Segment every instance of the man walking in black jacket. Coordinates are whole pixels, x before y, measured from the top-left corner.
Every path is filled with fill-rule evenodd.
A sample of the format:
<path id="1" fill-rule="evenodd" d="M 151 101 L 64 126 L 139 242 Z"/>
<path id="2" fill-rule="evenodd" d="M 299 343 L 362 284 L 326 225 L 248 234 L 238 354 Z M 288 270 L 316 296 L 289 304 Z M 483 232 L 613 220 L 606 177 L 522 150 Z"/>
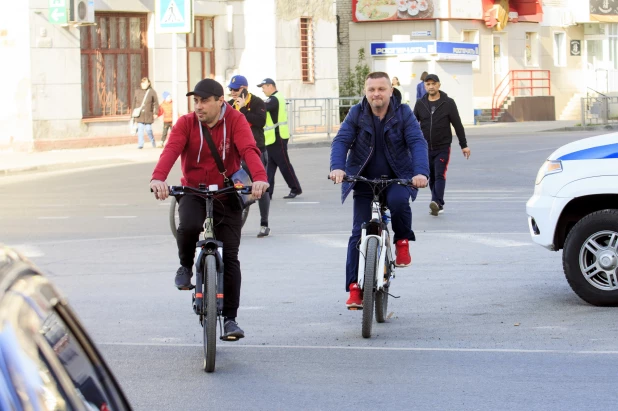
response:
<path id="1" fill-rule="evenodd" d="M 438 76 L 434 74 L 428 74 L 425 79 L 424 85 L 427 92 L 421 99 L 417 100 L 414 110 L 414 114 L 420 123 L 422 132 L 428 144 L 430 175 L 429 184 L 432 195 L 432 200 L 430 204 L 430 214 L 437 217 L 443 210 L 447 168 L 450 160 L 450 147 L 452 143 L 451 123 L 459 140 L 459 144 L 466 159 L 470 158 L 470 149 L 467 145 L 464 128 L 461 121 L 455 101 L 444 92 L 440 92 L 440 84 Z"/>

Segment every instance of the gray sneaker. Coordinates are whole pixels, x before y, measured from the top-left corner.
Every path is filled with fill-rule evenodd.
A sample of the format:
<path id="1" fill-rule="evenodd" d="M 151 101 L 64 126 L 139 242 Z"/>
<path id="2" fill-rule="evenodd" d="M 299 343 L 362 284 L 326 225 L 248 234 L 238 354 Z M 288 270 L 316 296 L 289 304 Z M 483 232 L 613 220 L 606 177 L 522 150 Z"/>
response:
<path id="1" fill-rule="evenodd" d="M 270 230 L 270 228 L 265 226 L 261 226 L 259 233 L 257 235 L 258 238 L 269 236 Z"/>
<path id="2" fill-rule="evenodd" d="M 177 270 L 175 281 L 175 286 L 180 290 L 190 290 L 194 288 L 191 282 L 192 274 L 192 269 L 182 266 Z"/>
<path id="3" fill-rule="evenodd" d="M 221 339 L 225 341 L 236 341 L 244 337 L 244 331 L 238 326 L 237 322 L 231 320 L 227 320 L 224 324 L 224 333 Z"/>
<path id="4" fill-rule="evenodd" d="M 433 201 L 432 201 L 429 206 L 430 210 L 430 214 L 433 216 L 438 216 L 440 209 L 441 208 L 437 202 Z"/>

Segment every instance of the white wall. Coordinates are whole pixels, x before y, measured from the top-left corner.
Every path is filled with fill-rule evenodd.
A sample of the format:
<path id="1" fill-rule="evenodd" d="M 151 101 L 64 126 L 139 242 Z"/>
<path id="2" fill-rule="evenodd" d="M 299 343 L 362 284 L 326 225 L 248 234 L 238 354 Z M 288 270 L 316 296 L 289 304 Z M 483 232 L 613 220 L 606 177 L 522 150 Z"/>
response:
<path id="1" fill-rule="evenodd" d="M 30 12 L 28 2 L 11 2 L 0 16 L 0 29 L 5 31 L 0 38 L 0 59 L 2 66 L 2 76 L 0 76 L 0 88 L 4 97 L 0 100 L 0 149 L 18 145 L 25 149 L 31 149 L 32 133 L 32 92 L 31 81 L 30 48 L 31 30 L 29 26 Z"/>

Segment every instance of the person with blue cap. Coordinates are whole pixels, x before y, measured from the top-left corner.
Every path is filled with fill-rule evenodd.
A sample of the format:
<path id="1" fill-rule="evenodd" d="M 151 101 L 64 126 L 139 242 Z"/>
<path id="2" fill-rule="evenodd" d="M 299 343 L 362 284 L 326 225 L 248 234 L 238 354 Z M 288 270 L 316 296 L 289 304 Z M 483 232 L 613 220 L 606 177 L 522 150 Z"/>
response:
<path id="1" fill-rule="evenodd" d="M 261 153 L 261 159 L 265 168 L 267 167 L 268 157 L 265 144 L 264 129 L 266 122 L 266 111 L 264 102 L 249 92 L 247 78 L 241 75 L 236 75 L 232 77 L 228 86 L 232 99 L 227 102 L 235 109 L 244 114 L 249 124 L 257 146 Z M 260 219 L 260 229 L 257 235 L 258 238 L 266 237 L 270 234 L 270 230 L 268 221 L 270 204 L 270 195 L 264 195 L 259 199 Z M 243 167 L 249 173 L 245 163 L 243 162 Z"/>

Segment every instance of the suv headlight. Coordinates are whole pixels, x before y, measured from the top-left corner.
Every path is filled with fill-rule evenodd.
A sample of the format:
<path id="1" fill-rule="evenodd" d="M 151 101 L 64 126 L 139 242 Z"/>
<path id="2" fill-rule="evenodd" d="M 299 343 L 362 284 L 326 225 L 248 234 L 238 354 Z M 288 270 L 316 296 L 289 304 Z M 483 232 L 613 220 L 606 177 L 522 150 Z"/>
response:
<path id="1" fill-rule="evenodd" d="M 558 173 L 563 171 L 561 161 L 557 160 L 546 160 L 539 170 L 536 177 L 535 183 L 536 185 L 540 184 L 544 177 L 548 175 Z"/>

